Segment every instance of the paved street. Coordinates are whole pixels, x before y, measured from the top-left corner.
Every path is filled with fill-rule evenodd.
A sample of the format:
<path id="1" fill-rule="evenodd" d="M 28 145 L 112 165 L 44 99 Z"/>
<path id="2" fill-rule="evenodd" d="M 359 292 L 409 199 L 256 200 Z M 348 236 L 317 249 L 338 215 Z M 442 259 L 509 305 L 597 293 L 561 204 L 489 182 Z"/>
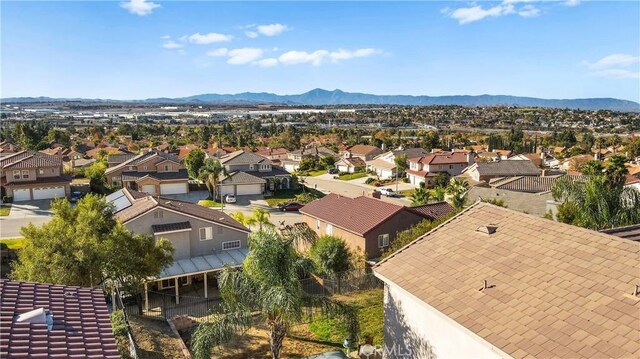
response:
<path id="1" fill-rule="evenodd" d="M 358 179 L 350 181 L 345 181 L 333 179 L 333 175 L 327 174 L 316 176 L 317 177 L 305 177 L 304 180 L 308 187 L 316 188 L 324 193 L 334 193 L 352 197 L 367 195 L 377 188 L 363 183 L 367 178 Z M 382 200 L 404 205 L 410 205 L 410 201 L 405 198 L 393 198 L 382 196 Z M 411 184 L 401 183 L 397 186 L 399 191 L 406 190 L 415 188 Z M 395 192 L 395 185 L 385 186 L 392 188 Z"/>
<path id="2" fill-rule="evenodd" d="M 0 238 L 11 238 L 20 237 L 20 228 L 31 223 L 38 226 L 48 222 L 52 217 L 52 213 L 50 209 L 50 200 L 41 200 L 39 201 L 21 202 L 13 203 L 9 216 L 0 217 Z"/>

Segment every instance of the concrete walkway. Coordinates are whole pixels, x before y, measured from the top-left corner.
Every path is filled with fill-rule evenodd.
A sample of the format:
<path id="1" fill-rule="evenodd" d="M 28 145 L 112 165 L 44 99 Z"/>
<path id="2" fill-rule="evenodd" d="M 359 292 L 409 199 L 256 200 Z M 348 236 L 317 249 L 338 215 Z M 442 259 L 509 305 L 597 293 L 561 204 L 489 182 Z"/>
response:
<path id="1" fill-rule="evenodd" d="M 36 200 L 38 201 L 18 202 L 12 204 L 10 214 L 7 216 L 0 217 L 0 238 L 12 238 L 21 237 L 20 229 L 30 223 L 39 226 L 50 221 L 53 216 L 50 205 L 50 200 Z"/>

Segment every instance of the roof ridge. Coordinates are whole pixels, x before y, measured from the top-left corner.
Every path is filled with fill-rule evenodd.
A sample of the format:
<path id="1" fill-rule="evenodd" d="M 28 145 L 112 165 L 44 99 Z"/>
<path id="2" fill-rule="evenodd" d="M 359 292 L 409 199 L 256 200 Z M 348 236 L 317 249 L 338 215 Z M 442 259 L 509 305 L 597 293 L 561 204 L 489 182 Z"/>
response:
<path id="1" fill-rule="evenodd" d="M 123 167 L 134 160 L 139 158 L 151 152 L 146 152 L 148 153 L 141 153 L 113 167 L 109 168 L 108 167 L 105 171 L 105 174 L 110 173 L 114 171 Z"/>

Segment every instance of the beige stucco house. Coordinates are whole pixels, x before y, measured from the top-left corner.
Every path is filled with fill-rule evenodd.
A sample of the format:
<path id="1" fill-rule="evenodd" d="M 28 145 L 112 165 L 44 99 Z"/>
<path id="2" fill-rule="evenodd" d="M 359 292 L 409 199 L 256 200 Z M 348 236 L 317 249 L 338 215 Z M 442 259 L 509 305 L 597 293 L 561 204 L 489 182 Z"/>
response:
<path id="1" fill-rule="evenodd" d="M 14 202 L 24 201 L 50 199 L 58 197 L 67 197 L 70 193 L 70 187 L 71 179 L 63 175 L 63 164 L 61 156 L 54 156 L 35 151 L 21 151 L 0 159 L 0 183 L 2 187 L 2 192 L 4 196 L 12 197 Z"/>

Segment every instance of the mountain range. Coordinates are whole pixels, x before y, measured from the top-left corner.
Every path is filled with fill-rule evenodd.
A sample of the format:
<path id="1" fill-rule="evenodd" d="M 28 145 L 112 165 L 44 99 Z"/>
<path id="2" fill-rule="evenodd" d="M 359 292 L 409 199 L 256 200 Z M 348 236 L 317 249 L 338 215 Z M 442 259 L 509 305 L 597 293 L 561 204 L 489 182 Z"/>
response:
<path id="1" fill-rule="evenodd" d="M 484 106 L 506 106 L 529 107 L 563 108 L 589 110 L 608 110 L 630 112 L 640 112 L 640 104 L 636 102 L 612 98 L 554 99 L 548 99 L 502 95 L 486 95 L 470 96 L 466 95 L 436 96 L 390 95 L 378 95 L 363 93 L 345 92 L 337 89 L 332 91 L 321 89 L 315 89 L 305 93 L 296 95 L 279 95 L 265 92 L 259 93 L 247 92 L 235 94 L 205 94 L 176 98 L 152 98 L 140 100 L 119 100 L 71 98 L 27 97 L 4 98 L 0 101 L 7 103 L 64 102 L 72 101 L 95 102 L 149 103 L 168 104 L 272 104 L 321 106 L 328 105 L 416 105 L 420 106 L 439 105 Z"/>

